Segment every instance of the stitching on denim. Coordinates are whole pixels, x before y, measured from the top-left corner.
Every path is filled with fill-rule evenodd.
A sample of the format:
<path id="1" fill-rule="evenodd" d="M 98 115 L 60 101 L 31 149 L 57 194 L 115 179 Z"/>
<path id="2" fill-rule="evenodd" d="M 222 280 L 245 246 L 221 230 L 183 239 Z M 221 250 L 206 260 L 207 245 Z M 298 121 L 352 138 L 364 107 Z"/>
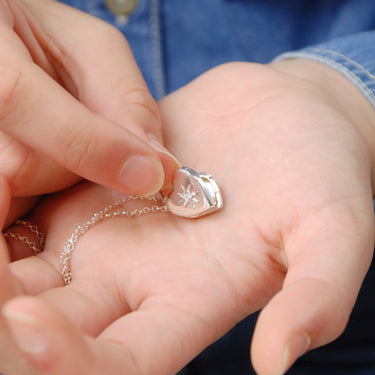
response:
<path id="1" fill-rule="evenodd" d="M 151 50 L 153 73 L 154 86 L 156 99 L 160 99 L 164 96 L 166 92 L 165 81 L 165 76 L 163 56 L 162 41 L 161 31 L 160 16 L 160 8 L 159 0 L 150 0 L 150 26 Z"/>
<path id="2" fill-rule="evenodd" d="M 363 70 L 369 78 L 375 80 L 375 75 L 372 74 L 360 64 L 347 56 L 336 51 L 325 49 L 315 48 L 311 50 L 314 51 L 314 50 L 318 51 L 327 52 L 327 53 L 332 55 L 335 56 L 335 55 L 345 59 L 346 60 L 350 62 L 357 67 Z"/>
<path id="3" fill-rule="evenodd" d="M 375 76 L 372 74 L 359 63 L 340 53 L 331 50 L 325 49 L 313 48 L 315 49 L 311 49 L 311 52 L 315 51 L 320 52 L 328 54 L 322 56 L 326 58 L 330 61 L 333 62 L 339 66 L 349 75 L 356 79 L 363 84 L 364 88 L 375 101 L 375 94 L 361 78 L 350 70 L 344 65 L 340 63 L 333 58 L 328 57 L 329 55 L 336 56 L 340 57 L 349 62 L 359 69 L 369 78 L 375 82 Z"/>
<path id="4" fill-rule="evenodd" d="M 341 54 L 334 51 L 316 48 L 309 48 L 308 50 L 304 50 L 292 52 L 288 52 L 280 55 L 276 57 L 273 61 L 281 60 L 287 58 L 295 57 L 306 58 L 314 59 L 323 63 L 329 63 L 333 69 L 336 65 L 336 67 L 341 69 L 341 73 L 345 74 L 359 84 L 365 93 L 373 103 L 375 106 L 375 94 L 364 81 L 345 66 L 340 63 L 333 58 L 329 58 L 328 54 L 331 53 L 332 56 L 336 55 L 346 60 L 351 63 L 366 74 L 370 79 L 374 81 L 375 77 L 363 67 L 363 66 L 347 57 L 347 56 Z"/>
<path id="5" fill-rule="evenodd" d="M 86 8 L 88 13 L 93 15 L 93 13 L 94 15 L 97 9 L 97 5 L 96 0 L 86 0 Z"/>

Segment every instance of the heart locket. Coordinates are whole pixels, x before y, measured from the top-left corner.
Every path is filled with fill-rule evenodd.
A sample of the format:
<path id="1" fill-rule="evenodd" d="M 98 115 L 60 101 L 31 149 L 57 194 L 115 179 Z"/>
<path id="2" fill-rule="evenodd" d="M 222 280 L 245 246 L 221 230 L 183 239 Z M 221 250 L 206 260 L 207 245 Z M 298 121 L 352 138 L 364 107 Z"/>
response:
<path id="1" fill-rule="evenodd" d="M 166 200 L 166 205 L 171 212 L 176 215 L 188 218 L 196 218 L 210 214 L 218 210 L 223 207 L 223 199 L 220 189 L 211 175 L 207 173 L 199 173 L 187 167 L 183 167 L 175 173 L 173 184 L 173 190 Z"/>

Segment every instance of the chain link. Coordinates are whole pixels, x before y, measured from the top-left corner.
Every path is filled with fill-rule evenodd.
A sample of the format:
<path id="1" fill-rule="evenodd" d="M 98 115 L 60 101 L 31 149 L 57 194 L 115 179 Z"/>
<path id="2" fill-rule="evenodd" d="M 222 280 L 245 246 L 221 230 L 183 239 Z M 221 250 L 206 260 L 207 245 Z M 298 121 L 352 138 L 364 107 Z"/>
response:
<path id="1" fill-rule="evenodd" d="M 98 212 L 94 213 L 91 218 L 84 223 L 77 226 L 66 243 L 60 257 L 60 263 L 62 267 L 61 273 L 66 285 L 70 284 L 72 279 L 71 272 L 71 258 L 76 244 L 81 236 L 96 225 L 109 219 L 119 217 L 125 217 L 130 218 L 153 213 L 162 213 L 169 212 L 169 210 L 163 201 L 163 196 L 159 193 L 151 197 L 143 197 L 125 196 L 120 200 L 111 203 Z M 30 240 L 26 235 L 10 231 L 4 233 L 4 237 L 10 237 L 19 241 L 33 250 L 35 256 L 43 251 L 45 246 L 45 237 L 37 226 L 25 220 L 18 220 L 13 224 L 23 226 L 32 232 L 38 240 L 39 246 L 34 242 Z M 124 209 L 125 204 L 132 200 L 144 200 L 157 202 L 161 202 L 161 205 L 146 206 L 142 208 L 136 208 L 132 210 L 128 210 Z"/>
<path id="2" fill-rule="evenodd" d="M 98 212 L 94 213 L 91 218 L 84 223 L 77 226 L 66 243 L 60 256 L 61 271 L 65 284 L 70 284 L 72 279 L 71 272 L 71 258 L 77 242 L 82 235 L 96 225 L 111 218 L 120 217 L 124 217 L 131 218 L 152 213 L 165 212 L 171 212 L 176 215 L 191 218 L 195 218 L 209 214 L 223 207 L 223 202 L 221 192 L 212 176 L 206 173 L 198 173 L 191 169 L 185 167 L 176 172 L 174 179 L 174 185 L 179 184 L 179 181 L 183 181 L 182 192 L 177 193 L 177 201 L 173 202 L 174 197 L 164 198 L 159 192 L 150 198 L 129 196 L 125 196 L 120 200 L 111 203 Z M 21 242 L 33 250 L 36 255 L 44 250 L 45 242 L 45 238 L 36 225 L 24 220 L 17 220 L 15 224 L 21 225 L 27 228 L 36 235 L 40 247 L 26 236 L 9 231 L 4 234 L 7 237 L 11 237 Z M 126 210 L 124 206 L 131 200 L 145 200 L 158 202 L 161 204 L 155 204 L 150 207 L 137 208 L 130 210 Z M 193 208 L 197 208 L 193 205 L 199 202 L 195 196 L 199 191 L 207 197 L 199 203 L 203 206 L 196 212 L 191 212 L 191 210 L 184 210 L 190 203 Z M 197 191 L 191 191 L 193 183 L 199 186 Z"/>
<path id="3" fill-rule="evenodd" d="M 66 243 L 60 257 L 60 263 L 63 267 L 61 272 L 66 285 L 70 284 L 72 279 L 71 270 L 71 262 L 72 254 L 80 237 L 96 225 L 109 219 L 119 217 L 126 217 L 128 218 L 137 217 L 151 213 L 165 212 L 169 212 L 169 210 L 163 202 L 162 205 L 153 205 L 150 207 L 136 208 L 132 210 L 128 210 L 124 209 L 125 204 L 131 200 L 143 200 L 164 202 L 161 194 L 157 194 L 148 198 L 140 197 L 126 196 L 122 199 L 111 203 L 100 211 L 93 214 L 91 218 L 84 223 L 77 226 Z"/>
<path id="4" fill-rule="evenodd" d="M 32 224 L 28 221 L 24 220 L 17 220 L 14 224 L 23 226 L 35 234 L 37 239 L 39 243 L 39 247 L 35 242 L 30 240 L 26 235 L 21 235 L 21 234 L 9 231 L 5 232 L 4 235 L 6 237 L 10 237 L 21 242 L 33 250 L 35 256 L 43 251 L 45 246 L 45 238 L 37 226 Z"/>

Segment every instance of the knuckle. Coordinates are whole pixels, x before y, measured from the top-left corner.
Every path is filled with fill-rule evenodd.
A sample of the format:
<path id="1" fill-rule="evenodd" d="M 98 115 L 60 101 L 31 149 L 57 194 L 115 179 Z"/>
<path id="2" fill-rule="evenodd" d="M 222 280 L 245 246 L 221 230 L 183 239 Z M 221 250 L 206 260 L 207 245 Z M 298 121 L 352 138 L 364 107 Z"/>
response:
<path id="1" fill-rule="evenodd" d="M 149 92 L 146 88 L 135 88 L 128 90 L 125 94 L 125 100 L 126 100 L 128 104 L 138 106 L 146 110 L 152 114 L 153 116 L 158 117 L 158 108 L 156 103 Z"/>
<path id="2" fill-rule="evenodd" d="M 81 131 L 77 131 L 77 132 L 70 134 L 70 136 L 65 139 L 64 143 L 66 143 L 65 152 L 66 153 L 62 153 L 62 157 L 66 160 L 62 160 L 63 164 L 70 165 L 71 170 L 80 174 L 84 171 L 87 164 L 90 161 L 91 157 L 95 151 L 95 144 L 97 144 L 96 138 L 95 134 L 91 132 L 87 132 L 83 133 Z"/>
<path id="3" fill-rule="evenodd" d="M 101 20 L 95 19 L 95 28 L 90 28 L 90 33 L 95 33 L 95 40 L 97 45 L 112 46 L 124 45 L 128 45 L 127 41 L 125 37 L 119 29 L 112 25 Z"/>
<path id="4" fill-rule="evenodd" d="M 158 105 L 149 92 L 146 87 L 136 87 L 138 88 L 126 89 L 123 95 L 124 100 L 128 107 L 132 108 L 137 111 L 140 111 L 144 116 L 144 120 L 143 126 L 146 127 L 150 124 L 161 124 Z"/>

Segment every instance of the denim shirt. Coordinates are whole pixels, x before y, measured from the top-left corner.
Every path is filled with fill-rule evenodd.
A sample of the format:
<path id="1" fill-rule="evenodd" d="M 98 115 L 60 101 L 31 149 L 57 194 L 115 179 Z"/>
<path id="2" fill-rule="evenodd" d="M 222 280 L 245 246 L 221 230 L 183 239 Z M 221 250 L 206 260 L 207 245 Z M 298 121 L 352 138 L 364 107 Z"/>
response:
<path id="1" fill-rule="evenodd" d="M 157 99 L 170 92 L 184 85 L 205 71 L 219 64 L 231 61 L 249 61 L 261 63 L 269 62 L 280 54 L 289 53 L 282 57 L 296 56 L 319 60 L 342 72 L 357 85 L 374 104 L 375 44 L 375 4 L 373 0 L 140 0 L 137 7 L 127 20 L 112 13 L 105 7 L 104 0 L 66 0 L 61 1 L 81 9 L 113 24 L 125 34 L 151 91 Z"/>
<path id="2" fill-rule="evenodd" d="M 136 9 L 128 17 L 118 16 L 108 11 L 103 0 L 59 0 L 111 23 L 124 33 L 131 46 L 137 62 L 154 97 L 158 99 L 186 84 L 205 71 L 219 64 L 232 61 L 246 61 L 267 63 L 275 59 L 298 57 L 318 60 L 341 72 L 360 88 L 366 97 L 375 105 L 375 0 L 140 0 Z M 303 375 L 375 375 L 375 303 L 373 297 L 375 282 L 375 272 L 373 264 L 364 283 L 350 322 L 343 336 L 332 344 L 305 355 L 288 374 Z M 200 375 L 242 375 L 254 373 L 249 364 L 249 348 L 251 335 L 256 319 L 255 314 L 241 323 L 223 338 L 206 350 L 183 370 L 183 374 Z"/>

